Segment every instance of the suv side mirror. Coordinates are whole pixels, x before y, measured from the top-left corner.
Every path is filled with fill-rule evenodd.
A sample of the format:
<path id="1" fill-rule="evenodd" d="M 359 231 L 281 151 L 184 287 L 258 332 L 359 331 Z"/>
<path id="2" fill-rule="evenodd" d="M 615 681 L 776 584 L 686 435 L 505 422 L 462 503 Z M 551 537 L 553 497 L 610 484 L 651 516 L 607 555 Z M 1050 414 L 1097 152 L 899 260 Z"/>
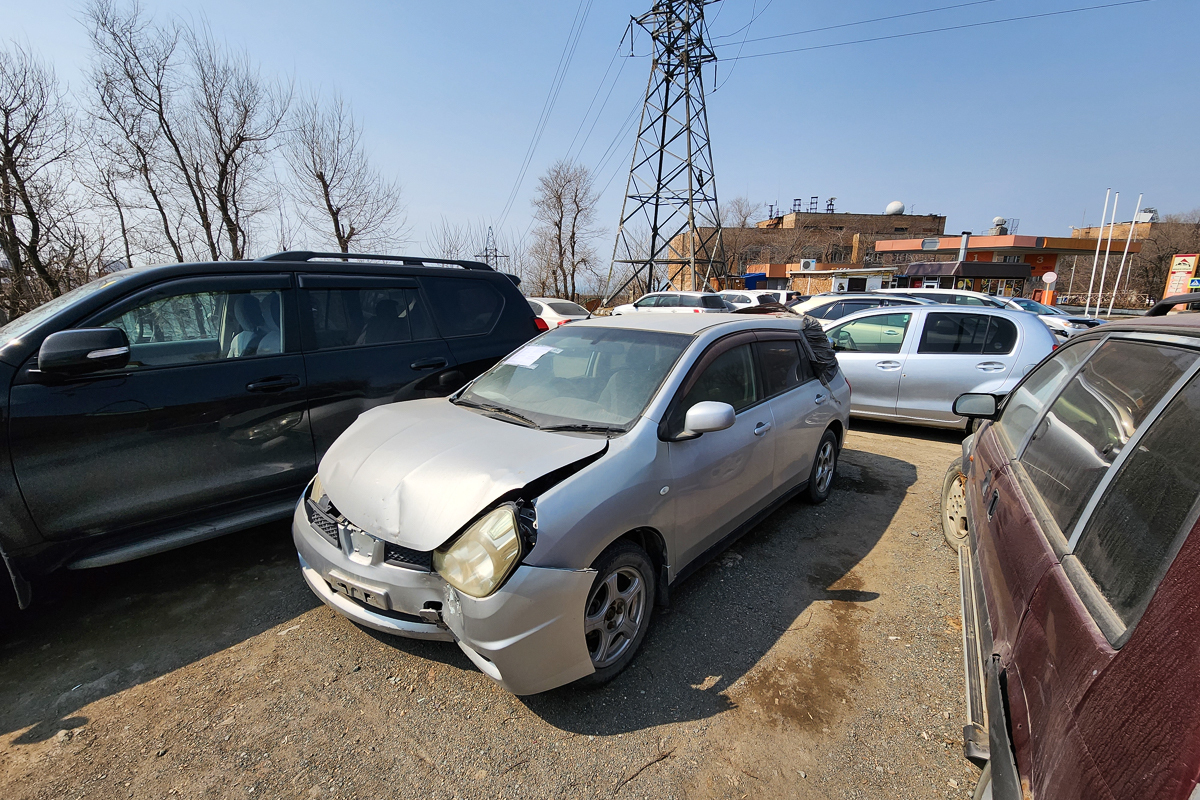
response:
<path id="1" fill-rule="evenodd" d="M 118 328 L 103 327 L 98 328 L 66 330 L 50 334 L 43 342 L 38 353 L 38 369 L 44 373 L 59 375 L 75 375 L 120 368 L 128 365 L 130 353 L 129 343 L 125 332 Z"/>
<path id="2" fill-rule="evenodd" d="M 710 401 L 702 401 L 689 408 L 686 413 L 683 435 L 688 438 L 693 438 L 704 433 L 720 431 L 732 427 L 736 420 L 735 410 L 729 403 Z"/>
<path id="3" fill-rule="evenodd" d="M 990 394 L 976 393 L 965 393 L 956 398 L 953 404 L 953 413 L 962 417 L 994 420 L 998 413 L 998 405 L 996 397 Z"/>

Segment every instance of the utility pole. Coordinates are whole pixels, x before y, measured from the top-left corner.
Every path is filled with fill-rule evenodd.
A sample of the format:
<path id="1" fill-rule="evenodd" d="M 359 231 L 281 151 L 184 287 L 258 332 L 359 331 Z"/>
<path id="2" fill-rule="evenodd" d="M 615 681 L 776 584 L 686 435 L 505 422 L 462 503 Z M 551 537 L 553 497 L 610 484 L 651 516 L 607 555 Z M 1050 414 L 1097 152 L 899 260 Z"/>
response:
<path id="1" fill-rule="evenodd" d="M 649 33 L 653 42 L 653 59 L 603 300 L 605 305 L 633 283 L 639 291 L 653 291 L 663 285 L 685 286 L 689 277 L 691 290 L 727 276 L 709 135 L 701 67 L 718 59 L 708 40 L 703 8 L 720 0 L 657 0 L 650 11 L 630 21 Z M 633 274 L 613 289 L 614 270 L 620 265 L 620 274 L 631 268 Z"/>
<path id="2" fill-rule="evenodd" d="M 495 240 L 492 227 L 489 225 L 483 254 L 477 254 L 473 257 L 480 259 L 489 266 L 494 269 L 498 268 L 500 259 L 508 259 L 508 255 L 499 254 Z"/>

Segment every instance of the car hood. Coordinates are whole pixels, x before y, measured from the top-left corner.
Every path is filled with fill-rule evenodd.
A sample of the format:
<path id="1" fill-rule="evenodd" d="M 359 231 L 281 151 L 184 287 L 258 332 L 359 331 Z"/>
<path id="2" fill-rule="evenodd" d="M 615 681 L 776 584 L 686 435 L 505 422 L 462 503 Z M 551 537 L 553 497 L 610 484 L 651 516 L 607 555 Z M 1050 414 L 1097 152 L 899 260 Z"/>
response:
<path id="1" fill-rule="evenodd" d="M 500 497 L 551 472 L 600 453 L 608 443 L 605 438 L 539 431 L 495 419 L 438 398 L 408 401 L 378 407 L 362 414 L 330 447 L 317 470 L 324 490 L 335 507 L 352 523 L 384 540 L 426 552 L 439 546 Z"/>

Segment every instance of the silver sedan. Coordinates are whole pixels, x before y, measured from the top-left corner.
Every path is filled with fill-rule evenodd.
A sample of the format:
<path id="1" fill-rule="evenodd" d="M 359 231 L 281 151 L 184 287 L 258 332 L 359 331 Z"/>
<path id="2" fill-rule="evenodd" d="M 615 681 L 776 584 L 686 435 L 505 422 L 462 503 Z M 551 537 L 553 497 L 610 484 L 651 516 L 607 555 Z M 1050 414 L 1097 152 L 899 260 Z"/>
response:
<path id="1" fill-rule="evenodd" d="M 797 316 L 645 315 L 579 321 L 548 332 L 521 348 L 451 398 L 418 400 L 368 410 L 331 446 L 294 514 L 293 531 L 304 577 L 317 596 L 341 614 L 367 627 L 403 636 L 455 642 L 479 669 L 516 695 L 540 692 L 573 681 L 605 682 L 629 664 L 647 632 L 655 603 L 666 600 L 669 589 L 788 498 L 801 493 L 817 503 L 829 496 L 850 410 L 850 388 L 829 359 L 823 373 Z"/>
<path id="2" fill-rule="evenodd" d="M 933 305 L 901 310 L 894 308 L 865 311 L 823 323 L 841 368 L 853 388 L 852 414 L 863 417 L 911 422 L 938 427 L 963 428 L 969 421 L 954 414 L 951 406 L 957 396 L 970 391 L 1006 395 L 1028 372 L 1057 346 L 1055 337 L 1037 316 L 1021 311 L 994 308 Z"/>

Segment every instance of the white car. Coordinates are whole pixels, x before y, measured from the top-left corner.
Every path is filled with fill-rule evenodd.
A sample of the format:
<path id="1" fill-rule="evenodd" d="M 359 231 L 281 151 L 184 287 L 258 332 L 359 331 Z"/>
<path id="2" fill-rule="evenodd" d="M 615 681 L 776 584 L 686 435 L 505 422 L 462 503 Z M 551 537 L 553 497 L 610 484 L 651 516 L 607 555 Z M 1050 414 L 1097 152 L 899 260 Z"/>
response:
<path id="1" fill-rule="evenodd" d="M 646 294 L 635 302 L 618 306 L 613 309 L 612 316 L 635 313 L 725 313 L 732 310 L 718 294 L 709 292 L 683 291 L 666 291 Z"/>
<path id="2" fill-rule="evenodd" d="M 555 298 L 534 297 L 526 299 L 536 316 L 547 324 L 543 330 L 548 330 L 570 322 L 591 318 L 591 314 L 587 309 L 571 301 Z"/>
<path id="3" fill-rule="evenodd" d="M 723 290 L 716 293 L 735 309 L 739 309 L 773 302 L 784 303 L 788 292 L 784 290 Z"/>
<path id="4" fill-rule="evenodd" d="M 966 308 L 942 305 L 924 305 L 904 308 L 877 308 L 821 323 L 838 357 L 839 365 L 852 387 L 851 414 L 860 417 L 900 421 L 947 428 L 963 428 L 969 421 L 953 413 L 953 402 L 961 393 L 1007 394 L 1029 371 L 1058 345 L 1055 337 L 1037 317 L 1026 312 L 989 307 Z"/>
<path id="5" fill-rule="evenodd" d="M 899 294 L 931 300 L 938 303 L 959 305 L 1004 308 L 1036 314 L 1056 336 L 1064 339 L 1095 326 L 1101 322 L 1085 317 L 1074 317 L 1060 310 L 1026 298 L 1001 297 L 965 290 L 915 287 L 911 289 L 888 289 L 879 291 L 888 293 Z"/>
<path id="6" fill-rule="evenodd" d="M 1046 305 L 1027 298 L 1008 298 L 1005 307 L 1023 310 L 1035 314 L 1057 335 L 1064 339 L 1102 324 L 1103 320 L 1082 316 L 1072 315 L 1056 307 Z"/>

